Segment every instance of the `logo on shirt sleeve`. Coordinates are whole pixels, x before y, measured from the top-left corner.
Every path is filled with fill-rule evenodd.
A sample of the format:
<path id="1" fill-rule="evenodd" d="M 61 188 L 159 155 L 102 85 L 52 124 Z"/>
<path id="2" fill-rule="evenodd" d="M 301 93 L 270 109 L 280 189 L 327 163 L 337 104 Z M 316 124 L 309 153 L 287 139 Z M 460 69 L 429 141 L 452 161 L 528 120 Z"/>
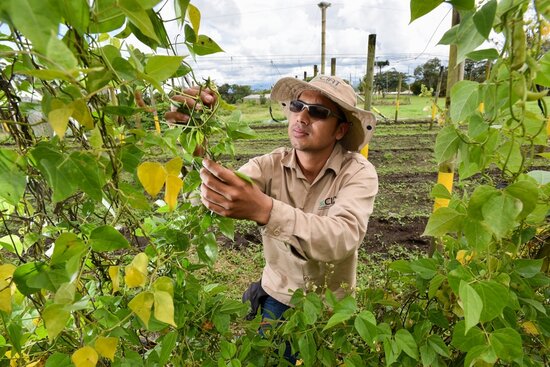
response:
<path id="1" fill-rule="evenodd" d="M 319 205 L 319 209 L 326 209 L 330 207 L 335 204 L 336 198 L 336 196 L 332 196 L 334 197 L 329 197 L 324 199 L 320 201 Z"/>

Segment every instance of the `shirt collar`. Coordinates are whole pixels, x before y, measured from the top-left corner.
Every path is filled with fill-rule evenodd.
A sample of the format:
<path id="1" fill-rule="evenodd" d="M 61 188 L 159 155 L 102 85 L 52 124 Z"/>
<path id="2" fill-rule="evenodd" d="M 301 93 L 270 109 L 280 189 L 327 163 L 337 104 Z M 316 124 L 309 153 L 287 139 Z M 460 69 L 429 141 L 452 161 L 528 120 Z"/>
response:
<path id="1" fill-rule="evenodd" d="M 327 170 L 330 169 L 337 175 L 339 174 L 343 162 L 345 151 L 341 144 L 337 143 L 327 161 L 322 169 L 322 175 L 324 175 Z M 296 151 L 293 147 L 291 150 L 287 151 L 287 155 L 281 160 L 283 166 L 294 169 L 298 172 L 301 172 L 298 165 L 296 155 Z"/>

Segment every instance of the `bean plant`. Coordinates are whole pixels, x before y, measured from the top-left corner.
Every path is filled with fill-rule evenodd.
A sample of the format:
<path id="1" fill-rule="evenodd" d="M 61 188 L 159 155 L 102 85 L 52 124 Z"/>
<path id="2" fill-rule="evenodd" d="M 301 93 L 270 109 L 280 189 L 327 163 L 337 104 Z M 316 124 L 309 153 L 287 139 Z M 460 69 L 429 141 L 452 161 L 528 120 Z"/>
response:
<path id="1" fill-rule="evenodd" d="M 202 154 L 214 158 L 235 153 L 232 142 L 254 134 L 220 97 L 213 106 L 200 103 L 185 111 L 191 119 L 183 125 L 166 125 L 163 116 L 171 107 L 171 97 L 192 85 L 217 91 L 212 80 L 196 80 L 186 59 L 221 51 L 215 41 L 200 32 L 200 11 L 188 1 L 144 0 L 7 0 L 0 2 L 0 117 L 5 132 L 0 150 L 0 317 L 0 366 L 288 366 L 282 355 L 288 343 L 303 366 L 485 366 L 490 365 L 545 366 L 549 364 L 550 326 L 549 248 L 550 172 L 537 168 L 537 162 L 550 158 L 547 150 L 550 121 L 544 98 L 550 85 L 550 54 L 548 50 L 549 0 L 448 1 L 460 14 L 462 21 L 447 32 L 440 43 L 456 45 L 459 59 L 487 60 L 488 71 L 486 82 L 459 81 L 450 91 L 451 103 L 433 149 L 438 162 L 454 161 L 458 188 L 451 192 L 435 184 L 432 196 L 451 200 L 433 213 L 424 232 L 439 244 L 434 255 L 392 262 L 384 280 L 339 300 L 326 287 L 308 287 L 293 294 L 293 307 L 262 336 L 258 332 L 260 317 L 245 321 L 248 306 L 225 295 L 226 285 L 204 284 L 196 274 L 216 263 L 218 236 L 233 237 L 234 221 L 209 213 L 196 198 Z M 173 6 L 182 34 L 170 41 L 160 12 L 163 6 Z M 411 22 L 440 6 L 443 0 L 411 0 Z M 499 39 L 498 47 L 478 50 L 487 39 Z M 526 101 L 537 100 L 541 112 L 527 111 Z M 151 50 L 146 52 L 134 46 L 139 41 Z"/>

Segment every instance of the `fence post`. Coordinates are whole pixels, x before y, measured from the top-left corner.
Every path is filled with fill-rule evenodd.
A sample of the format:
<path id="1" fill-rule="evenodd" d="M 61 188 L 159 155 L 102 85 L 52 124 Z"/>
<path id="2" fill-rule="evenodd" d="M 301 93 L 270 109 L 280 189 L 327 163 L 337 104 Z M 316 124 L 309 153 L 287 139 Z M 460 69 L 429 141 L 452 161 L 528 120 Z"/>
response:
<path id="1" fill-rule="evenodd" d="M 331 58 L 331 76 L 335 76 L 336 74 L 336 58 Z"/>
<path id="2" fill-rule="evenodd" d="M 371 108 L 372 98 L 373 82 L 374 66 L 375 54 L 376 38 L 376 34 L 369 34 L 368 45 L 367 66 L 366 75 L 366 79 L 364 83 L 364 110 L 370 110 Z"/>
<path id="3" fill-rule="evenodd" d="M 396 123 L 398 119 L 399 106 L 400 104 L 400 96 L 402 80 L 402 76 L 403 75 L 399 74 L 398 84 L 396 102 L 395 121 Z"/>

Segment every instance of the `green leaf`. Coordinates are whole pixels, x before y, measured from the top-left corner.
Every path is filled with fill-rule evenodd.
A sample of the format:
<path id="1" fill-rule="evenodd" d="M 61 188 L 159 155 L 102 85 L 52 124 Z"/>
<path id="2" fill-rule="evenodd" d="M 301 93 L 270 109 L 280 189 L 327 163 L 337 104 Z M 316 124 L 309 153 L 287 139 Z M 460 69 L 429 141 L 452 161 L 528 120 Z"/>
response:
<path id="1" fill-rule="evenodd" d="M 473 21 L 478 31 L 484 38 L 488 38 L 492 29 L 493 22 L 496 14 L 497 6 L 497 0 L 491 0 L 486 3 L 475 13 L 473 17 Z"/>
<path id="2" fill-rule="evenodd" d="M 485 38 L 479 33 L 473 20 L 473 12 L 463 12 L 460 23 L 451 28 L 442 38 L 438 44 L 455 44 L 457 47 L 457 64 L 464 60 L 466 55 L 473 51 L 485 41 Z"/>
<path id="3" fill-rule="evenodd" d="M 492 345 L 477 345 L 470 349 L 467 353 L 466 357 L 464 361 L 464 366 L 490 365 L 491 367 L 497 360 L 497 356 Z M 484 363 L 476 363 L 478 362 L 486 362 Z"/>
<path id="4" fill-rule="evenodd" d="M 130 246 L 128 242 L 124 236 L 117 230 L 114 227 L 107 225 L 96 227 L 92 232 L 91 231 L 89 242 L 93 250 L 99 252 L 103 252 L 116 250 L 124 248 L 129 248 Z"/>
<path id="5" fill-rule="evenodd" d="M 440 237 L 448 233 L 457 232 L 460 228 L 464 215 L 458 212 L 454 209 L 447 207 L 442 207 L 433 212 L 428 221 L 427 225 L 424 231 L 423 236 L 427 236 Z"/>
<path id="6" fill-rule="evenodd" d="M 550 87 L 550 51 L 548 51 L 538 60 L 537 65 L 538 67 L 536 72 L 536 76 L 534 80 L 535 83 L 546 87 Z"/>
<path id="7" fill-rule="evenodd" d="M 467 217 L 464 222 L 463 229 L 464 236 L 466 237 L 469 246 L 479 251 L 485 251 L 488 247 L 492 239 L 492 232 L 483 221 L 475 218 Z"/>
<path id="8" fill-rule="evenodd" d="M 489 337 L 490 342 L 493 347 L 497 357 L 505 361 L 510 362 L 521 359 L 523 356 L 522 339 L 519 333 L 514 329 L 507 327 L 508 328 L 499 329 L 492 332 Z"/>
<path id="9" fill-rule="evenodd" d="M 36 292 L 40 291 L 42 289 L 28 285 L 28 281 L 34 277 L 39 276 L 41 267 L 45 264 L 38 262 L 30 262 L 25 264 L 21 265 L 14 271 L 13 276 L 13 281 L 16 285 L 17 289 L 24 295 L 29 295 Z"/>
<path id="10" fill-rule="evenodd" d="M 26 166 L 26 161 L 13 150 L 9 149 L 0 149 L 0 197 L 4 198 L 8 203 L 16 207 L 25 192 L 26 184 L 26 176 L 25 172 Z"/>
<path id="11" fill-rule="evenodd" d="M 451 198 L 451 194 L 446 187 L 442 184 L 437 183 L 439 184 L 434 185 L 434 186 L 431 191 L 431 197 L 436 198 L 452 199 Z"/>
<path id="12" fill-rule="evenodd" d="M 298 341 L 298 344 L 300 353 L 300 357 L 303 361 L 305 366 L 313 366 L 316 360 L 317 352 L 317 347 L 312 333 L 307 332 L 302 335 Z"/>
<path id="13" fill-rule="evenodd" d="M 516 220 L 522 209 L 521 202 L 517 199 L 510 196 L 501 194 L 501 195 L 492 196 L 482 207 L 482 212 L 486 226 L 492 231 L 497 238 L 501 239 L 512 230 L 520 224 Z"/>
<path id="14" fill-rule="evenodd" d="M 45 308 L 42 313 L 42 317 L 44 321 L 48 335 L 50 341 L 53 341 L 65 327 L 67 323 L 70 318 L 70 312 L 65 309 L 65 305 L 61 304 L 51 304 Z"/>
<path id="15" fill-rule="evenodd" d="M 520 214 L 520 218 L 524 218 L 536 208 L 538 200 L 538 195 L 539 191 L 537 185 L 530 181 L 523 180 L 525 181 L 518 181 L 506 187 L 504 191 L 507 194 L 521 201 L 523 205 L 522 206 L 522 210 Z"/>
<path id="16" fill-rule="evenodd" d="M 75 233 L 70 232 L 66 232 L 59 235 L 55 242 L 54 246 L 54 250 L 51 259 L 51 264 L 54 265 L 64 263 L 68 261 L 74 257 L 80 258 L 83 254 L 87 247 L 83 240 L 78 237 Z"/>
<path id="17" fill-rule="evenodd" d="M 350 319 L 352 315 L 351 313 L 344 312 L 340 312 L 332 315 L 325 326 L 322 331 L 325 331 L 333 327 Z"/>
<path id="18" fill-rule="evenodd" d="M 479 323 L 481 314 L 483 307 L 483 303 L 480 297 L 474 289 L 466 281 L 461 281 L 459 289 L 459 296 L 462 302 L 462 307 L 464 311 L 465 333 L 473 327 Z"/>
<path id="19" fill-rule="evenodd" d="M 475 9 L 475 0 L 448 0 L 456 9 L 463 10 L 471 10 Z"/>
<path id="20" fill-rule="evenodd" d="M 122 2 L 120 6 L 122 10 L 126 15 L 132 24 L 136 26 L 142 33 L 144 35 L 160 44 L 160 41 L 155 32 L 155 28 L 146 10 L 142 9 L 135 9 L 127 4 L 127 2 Z"/>
<path id="21" fill-rule="evenodd" d="M 428 298 L 432 298 L 435 296 L 441 285 L 446 279 L 445 275 L 440 274 L 436 274 L 433 277 L 430 281 L 428 291 Z"/>
<path id="22" fill-rule="evenodd" d="M 412 270 L 416 273 L 423 279 L 429 280 L 433 278 L 437 273 L 437 264 L 435 259 L 431 258 L 419 258 L 421 259 L 414 260 L 410 262 L 410 266 Z"/>
<path id="23" fill-rule="evenodd" d="M 219 220 L 218 226 L 223 235 L 232 240 L 234 240 L 235 228 L 235 220 L 231 218 L 225 217 L 220 217 Z"/>
<path id="24" fill-rule="evenodd" d="M 84 35 L 87 29 L 90 22 L 90 11 L 88 2 L 85 0 L 63 0 L 59 2 L 61 3 L 60 10 L 64 19 L 65 19 L 67 23 L 77 30 L 80 35 Z"/>
<path id="25" fill-rule="evenodd" d="M 453 332 L 451 344 L 463 352 L 467 352 L 475 346 L 482 345 L 486 343 L 485 334 L 477 327 L 473 327 L 466 332 L 465 321 L 461 319 L 455 326 Z"/>
<path id="26" fill-rule="evenodd" d="M 440 130 L 437 136 L 435 145 L 434 150 L 435 157 L 438 164 L 449 160 L 453 158 L 456 154 L 458 150 L 460 139 L 454 127 L 450 125 L 447 125 Z"/>
<path id="27" fill-rule="evenodd" d="M 539 184 L 540 185 L 544 185 L 550 183 L 550 171 L 536 170 L 535 170 L 528 172 L 527 175 L 535 179 Z"/>
<path id="28" fill-rule="evenodd" d="M 450 357 L 451 353 L 448 347 L 443 340 L 440 335 L 430 335 L 427 340 L 428 345 L 438 354 L 444 357 Z"/>
<path id="29" fill-rule="evenodd" d="M 531 278 L 535 276 L 541 272 L 543 263 L 544 263 L 544 259 L 515 259 L 513 262 L 514 270 L 518 273 L 525 278 Z"/>
<path id="30" fill-rule="evenodd" d="M 456 83 L 451 90 L 451 99 L 452 101 L 450 115 L 452 120 L 457 123 L 466 120 L 470 115 L 475 114 L 479 107 L 480 100 L 479 97 L 479 83 L 467 80 L 463 80 Z"/>
<path id="31" fill-rule="evenodd" d="M 477 186 L 471 196 L 470 200 L 468 204 L 468 216 L 479 220 L 483 220 L 483 216 L 482 209 L 485 204 L 488 200 L 494 196 L 500 195 L 499 191 L 493 187 L 488 185 L 481 185 Z"/>
<path id="32" fill-rule="evenodd" d="M 118 0 L 97 0 L 93 2 L 92 19 L 96 20 L 90 23 L 90 32 L 95 33 L 105 33 L 117 30 L 124 25 L 126 18 L 121 10 L 117 5 Z"/>
<path id="33" fill-rule="evenodd" d="M 192 44 L 191 47 L 192 50 L 196 55 L 203 56 L 219 52 L 224 52 L 217 43 L 209 37 L 205 35 L 198 35 L 197 42 Z"/>
<path id="34" fill-rule="evenodd" d="M 443 3 L 443 0 L 410 0 L 410 10 L 411 18 L 409 23 L 411 23 L 415 20 L 430 12 L 442 3 Z"/>
<path id="35" fill-rule="evenodd" d="M 405 329 L 399 329 L 395 334 L 395 339 L 398 346 L 400 350 L 404 351 L 407 355 L 414 359 L 418 359 L 418 347 L 413 337 L 409 331 Z"/>
<path id="36" fill-rule="evenodd" d="M 62 41 L 57 38 L 56 34 L 52 34 L 48 41 L 46 48 L 46 56 L 48 61 L 52 62 L 56 69 L 65 70 L 71 70 L 77 67 L 78 63 L 77 59 L 68 47 Z"/>
<path id="37" fill-rule="evenodd" d="M 482 49 L 470 52 L 465 55 L 470 59 L 474 61 L 493 60 L 494 60 L 498 59 L 500 55 L 499 54 L 497 50 L 493 48 L 488 48 L 490 49 Z"/>
<path id="38" fill-rule="evenodd" d="M 159 359 L 158 366 L 164 366 L 168 364 L 167 362 L 169 361 L 177 341 L 178 336 L 176 331 L 171 331 L 160 339 L 160 343 L 161 347 L 159 355 Z"/>
<path id="39" fill-rule="evenodd" d="M 45 367 L 73 367 L 74 365 L 71 361 L 70 356 L 68 355 L 57 352 L 54 352 L 53 354 L 49 356 L 45 364 Z"/>
<path id="40" fill-rule="evenodd" d="M 79 188 L 95 200 L 99 202 L 103 196 L 102 189 L 107 181 L 104 169 L 100 166 L 97 157 L 87 152 L 77 151 L 72 153 L 71 153 L 68 159 L 73 162 L 75 177 L 73 178 L 77 183 Z"/>
<path id="41" fill-rule="evenodd" d="M 358 314 L 354 322 L 354 326 L 359 334 L 368 345 L 372 347 L 378 335 L 378 329 L 376 326 L 376 319 L 373 313 L 367 310 L 365 310 Z"/>
<path id="42" fill-rule="evenodd" d="M 480 281 L 472 284 L 473 288 L 479 296 L 482 302 L 483 306 L 480 316 L 480 322 L 485 322 L 490 321 L 501 315 L 505 307 L 509 304 L 510 300 L 509 292 L 508 288 L 501 284 L 494 281 L 486 280 L 484 281 Z"/>
<path id="43" fill-rule="evenodd" d="M 254 183 L 254 181 L 247 175 L 239 171 L 234 171 L 235 175 L 236 175 L 244 181 L 248 183 L 253 185 Z"/>
<path id="44" fill-rule="evenodd" d="M 45 0 L 7 0 L 10 2 L 7 6 L 11 20 L 19 32 L 32 41 L 34 47 L 41 52 L 45 53 L 48 42 L 52 34 L 57 35 L 60 21 L 60 14 L 58 9 L 57 2 Z"/>
<path id="45" fill-rule="evenodd" d="M 182 62 L 183 58 L 182 56 L 173 56 L 155 55 L 148 58 L 147 63 L 145 67 L 145 72 L 146 74 L 160 83 L 173 76 L 178 69 Z"/>

